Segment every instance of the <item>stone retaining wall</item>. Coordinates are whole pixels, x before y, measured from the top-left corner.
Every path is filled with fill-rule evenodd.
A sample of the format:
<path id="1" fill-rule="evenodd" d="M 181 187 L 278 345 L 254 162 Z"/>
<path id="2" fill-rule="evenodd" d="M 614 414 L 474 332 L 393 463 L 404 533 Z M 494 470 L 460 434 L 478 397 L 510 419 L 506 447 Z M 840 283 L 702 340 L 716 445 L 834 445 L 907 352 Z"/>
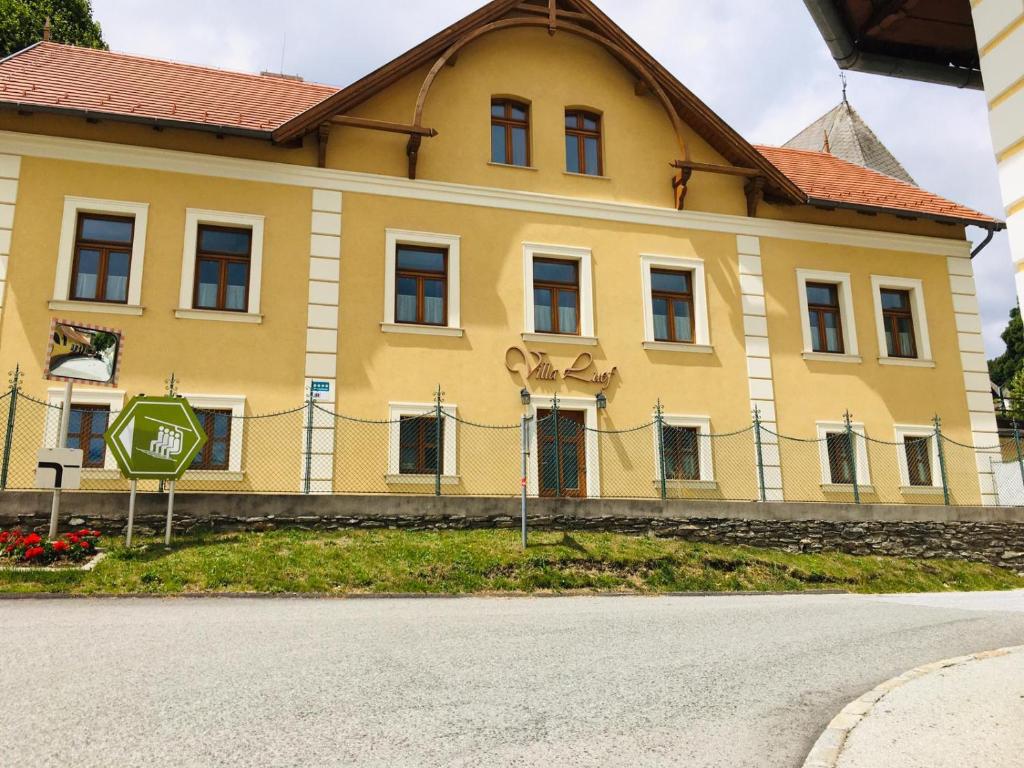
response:
<path id="1" fill-rule="evenodd" d="M 708 543 L 741 544 L 800 552 L 838 551 L 852 554 L 973 560 L 1024 571 L 1024 508 L 911 506 L 610 500 L 530 499 L 529 524 L 532 529 L 611 531 L 681 538 Z M 361 528 L 454 529 L 519 527 L 519 500 L 512 499 L 388 496 L 266 496 L 206 494 L 183 494 L 176 497 L 174 528 L 179 533 L 202 529 L 229 530 L 266 530 L 281 527 L 320 529 Z M 124 531 L 127 503 L 126 494 L 66 494 L 63 498 L 62 528 L 85 525 L 113 534 Z M 46 531 L 49 517 L 49 493 L 0 493 L 0 528 L 18 526 Z M 136 513 L 136 534 L 147 534 L 164 530 L 167 497 L 153 493 L 139 496 Z"/>

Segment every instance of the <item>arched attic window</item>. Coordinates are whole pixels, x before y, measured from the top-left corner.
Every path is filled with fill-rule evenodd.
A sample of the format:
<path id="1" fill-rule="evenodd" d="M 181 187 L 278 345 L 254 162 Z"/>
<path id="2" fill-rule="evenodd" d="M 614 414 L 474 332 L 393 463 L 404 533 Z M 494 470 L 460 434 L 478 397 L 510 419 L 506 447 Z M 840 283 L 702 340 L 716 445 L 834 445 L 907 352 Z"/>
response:
<path id="1" fill-rule="evenodd" d="M 602 123 L 601 115 L 594 111 L 580 108 L 567 108 L 565 114 L 566 172 L 596 176 L 603 176 L 602 143 L 601 133 Z"/>
<path id="2" fill-rule="evenodd" d="M 526 167 L 530 166 L 530 104 L 520 100 L 506 97 L 494 97 L 491 102 L 491 159 L 493 163 Z"/>

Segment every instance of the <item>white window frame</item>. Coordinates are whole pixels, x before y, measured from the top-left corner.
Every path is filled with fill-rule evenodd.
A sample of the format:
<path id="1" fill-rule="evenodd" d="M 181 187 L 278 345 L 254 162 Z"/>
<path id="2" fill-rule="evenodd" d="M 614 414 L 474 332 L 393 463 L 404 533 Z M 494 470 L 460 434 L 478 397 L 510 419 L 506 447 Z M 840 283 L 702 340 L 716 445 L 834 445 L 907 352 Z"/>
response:
<path id="1" fill-rule="evenodd" d="M 663 426 L 697 428 L 700 436 L 699 447 L 700 476 L 698 480 L 687 480 L 675 478 L 666 478 L 666 482 L 671 485 L 687 487 L 711 485 L 715 483 L 712 442 L 710 438 L 711 432 L 711 422 L 709 416 L 695 415 L 663 414 Z M 655 469 L 656 475 L 655 480 L 660 482 L 659 457 L 659 437 L 655 428 L 654 433 Z"/>
<path id="2" fill-rule="evenodd" d="M 878 363 L 893 365 L 930 366 L 934 365 L 930 343 L 922 280 L 914 278 L 872 275 L 871 279 L 879 354 Z M 913 358 L 889 357 L 886 341 L 880 292 L 884 289 L 909 290 L 911 300 L 917 357 Z"/>
<path id="3" fill-rule="evenodd" d="M 236 479 L 241 480 L 243 473 L 243 452 L 245 424 L 244 418 L 246 397 L 242 395 L 226 395 L 181 393 L 182 397 L 187 400 L 193 409 L 231 410 L 232 420 L 227 472 L 238 475 Z M 194 477 L 213 476 L 222 477 L 225 470 L 195 470 L 187 469 L 187 474 Z"/>
<path id="4" fill-rule="evenodd" d="M 435 474 L 401 474 L 400 469 L 400 419 L 404 416 L 435 416 L 436 408 L 435 403 L 401 402 L 388 402 L 389 431 L 388 462 L 386 481 L 389 484 L 400 484 L 421 485 L 434 482 Z M 445 484 L 456 484 L 460 481 L 457 470 L 457 404 L 441 403 L 441 410 L 445 414 L 443 439 L 444 443 L 441 482 Z"/>
<path id="5" fill-rule="evenodd" d="M 800 311 L 804 359 L 822 361 L 861 362 L 856 327 L 851 276 L 847 273 L 805 269 L 797 269 L 796 273 Z M 808 318 L 807 282 L 831 284 L 837 286 L 840 316 L 843 338 L 844 353 L 816 352 L 813 348 Z"/>
<path id="6" fill-rule="evenodd" d="M 901 490 L 905 493 L 927 493 L 942 490 L 941 477 L 941 468 L 937 443 L 934 427 L 923 425 L 915 425 L 895 424 L 894 429 L 894 440 L 896 444 L 897 460 L 900 476 Z M 932 484 L 928 486 L 910 486 L 909 471 L 905 449 L 905 437 L 929 437 L 929 458 L 931 465 L 931 472 Z"/>
<path id="7" fill-rule="evenodd" d="M 142 315 L 141 296 L 148 217 L 148 203 L 99 199 L 65 195 L 64 201 L 53 296 L 48 308 L 59 311 L 101 312 L 111 314 Z M 134 223 L 127 302 L 123 304 L 71 299 L 71 285 L 78 218 L 81 213 L 134 217 Z"/>
<path id="8" fill-rule="evenodd" d="M 260 313 L 264 232 L 264 215 L 217 211 L 188 208 L 186 212 L 179 303 L 175 315 L 180 319 L 219 320 L 231 322 L 259 323 L 263 320 Z M 203 224 L 248 229 L 252 230 L 249 276 L 248 306 L 245 312 L 199 309 L 193 306 L 194 286 L 199 226 Z"/>
<path id="9" fill-rule="evenodd" d="M 596 346 L 598 341 L 595 336 L 593 291 L 592 282 L 592 252 L 590 248 L 571 246 L 533 243 L 523 242 L 524 295 L 524 330 L 522 337 L 524 341 Z M 579 280 L 580 335 L 545 333 L 536 333 L 534 312 L 533 263 L 535 258 L 548 258 L 577 261 L 579 266 L 578 276 Z"/>
<path id="10" fill-rule="evenodd" d="M 641 275 L 644 337 L 643 348 L 651 350 L 701 352 L 712 352 L 709 328 L 708 306 L 704 260 L 697 258 L 652 254 L 641 254 Z M 656 340 L 654 330 L 651 269 L 661 269 L 691 273 L 691 288 L 693 300 L 694 326 L 694 342 L 669 342 Z"/>
<path id="11" fill-rule="evenodd" d="M 587 498 L 601 498 L 599 441 L 598 437 L 598 411 L 595 398 L 571 397 L 558 397 L 560 411 L 584 411 L 585 434 L 586 488 Z M 537 410 L 542 409 L 549 409 L 553 406 L 554 396 L 532 395 L 529 411 L 531 418 L 529 429 L 529 442 L 532 459 L 528 462 L 527 481 L 527 491 L 530 496 L 539 496 L 539 458 L 537 427 Z"/>
<path id="12" fill-rule="evenodd" d="M 822 481 L 823 486 L 838 488 L 852 487 L 852 484 L 835 483 L 832 479 L 827 444 L 827 433 L 846 432 L 846 425 L 842 422 L 818 421 L 816 426 L 819 443 L 819 457 Z M 862 435 L 866 435 L 863 423 L 851 422 L 851 428 L 857 434 L 853 437 L 856 464 L 855 471 L 858 486 L 866 487 L 870 485 L 870 472 L 866 442 Z"/>
<path id="13" fill-rule="evenodd" d="M 109 407 L 108 427 L 119 414 L 123 408 L 126 394 L 124 390 L 98 390 L 76 387 L 72 390 L 72 408 L 76 405 L 105 405 Z M 43 447 L 57 447 L 61 423 L 61 407 L 66 389 L 62 386 L 47 388 L 47 402 L 51 407 L 46 410 L 45 418 Z M 109 448 L 105 448 L 103 468 L 95 467 L 83 468 L 83 478 L 93 478 L 109 476 L 114 472 L 119 478 L 120 472 L 115 458 Z"/>
<path id="14" fill-rule="evenodd" d="M 388 228 L 385 232 L 385 248 L 384 313 L 381 328 L 383 332 L 462 337 L 460 297 L 460 249 L 461 237 L 457 235 L 421 232 Z M 397 250 L 399 245 L 446 248 L 448 253 L 446 281 L 447 287 L 447 325 L 440 326 L 404 323 L 397 323 L 395 319 L 395 300 L 397 261 Z"/>

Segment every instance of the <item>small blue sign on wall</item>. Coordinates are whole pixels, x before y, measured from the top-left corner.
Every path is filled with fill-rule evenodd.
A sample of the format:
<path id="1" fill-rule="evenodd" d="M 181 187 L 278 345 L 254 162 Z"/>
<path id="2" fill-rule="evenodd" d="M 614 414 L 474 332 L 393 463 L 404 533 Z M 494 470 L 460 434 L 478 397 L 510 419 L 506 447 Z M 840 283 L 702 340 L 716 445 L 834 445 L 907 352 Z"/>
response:
<path id="1" fill-rule="evenodd" d="M 333 383 L 328 380 L 310 380 L 310 391 L 313 399 L 318 400 L 333 399 L 332 396 Z"/>

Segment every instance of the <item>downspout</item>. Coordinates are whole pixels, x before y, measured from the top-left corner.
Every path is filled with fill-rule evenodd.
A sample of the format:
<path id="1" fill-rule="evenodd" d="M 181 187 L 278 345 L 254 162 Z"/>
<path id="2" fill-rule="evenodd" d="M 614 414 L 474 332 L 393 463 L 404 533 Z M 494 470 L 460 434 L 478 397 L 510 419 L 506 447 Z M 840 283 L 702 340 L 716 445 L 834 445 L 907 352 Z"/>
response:
<path id="1" fill-rule="evenodd" d="M 987 227 L 987 234 L 981 243 L 971 252 L 970 257 L 973 260 L 992 240 L 996 232 L 1005 228 L 1005 224 L 1000 223 L 993 226 Z"/>

